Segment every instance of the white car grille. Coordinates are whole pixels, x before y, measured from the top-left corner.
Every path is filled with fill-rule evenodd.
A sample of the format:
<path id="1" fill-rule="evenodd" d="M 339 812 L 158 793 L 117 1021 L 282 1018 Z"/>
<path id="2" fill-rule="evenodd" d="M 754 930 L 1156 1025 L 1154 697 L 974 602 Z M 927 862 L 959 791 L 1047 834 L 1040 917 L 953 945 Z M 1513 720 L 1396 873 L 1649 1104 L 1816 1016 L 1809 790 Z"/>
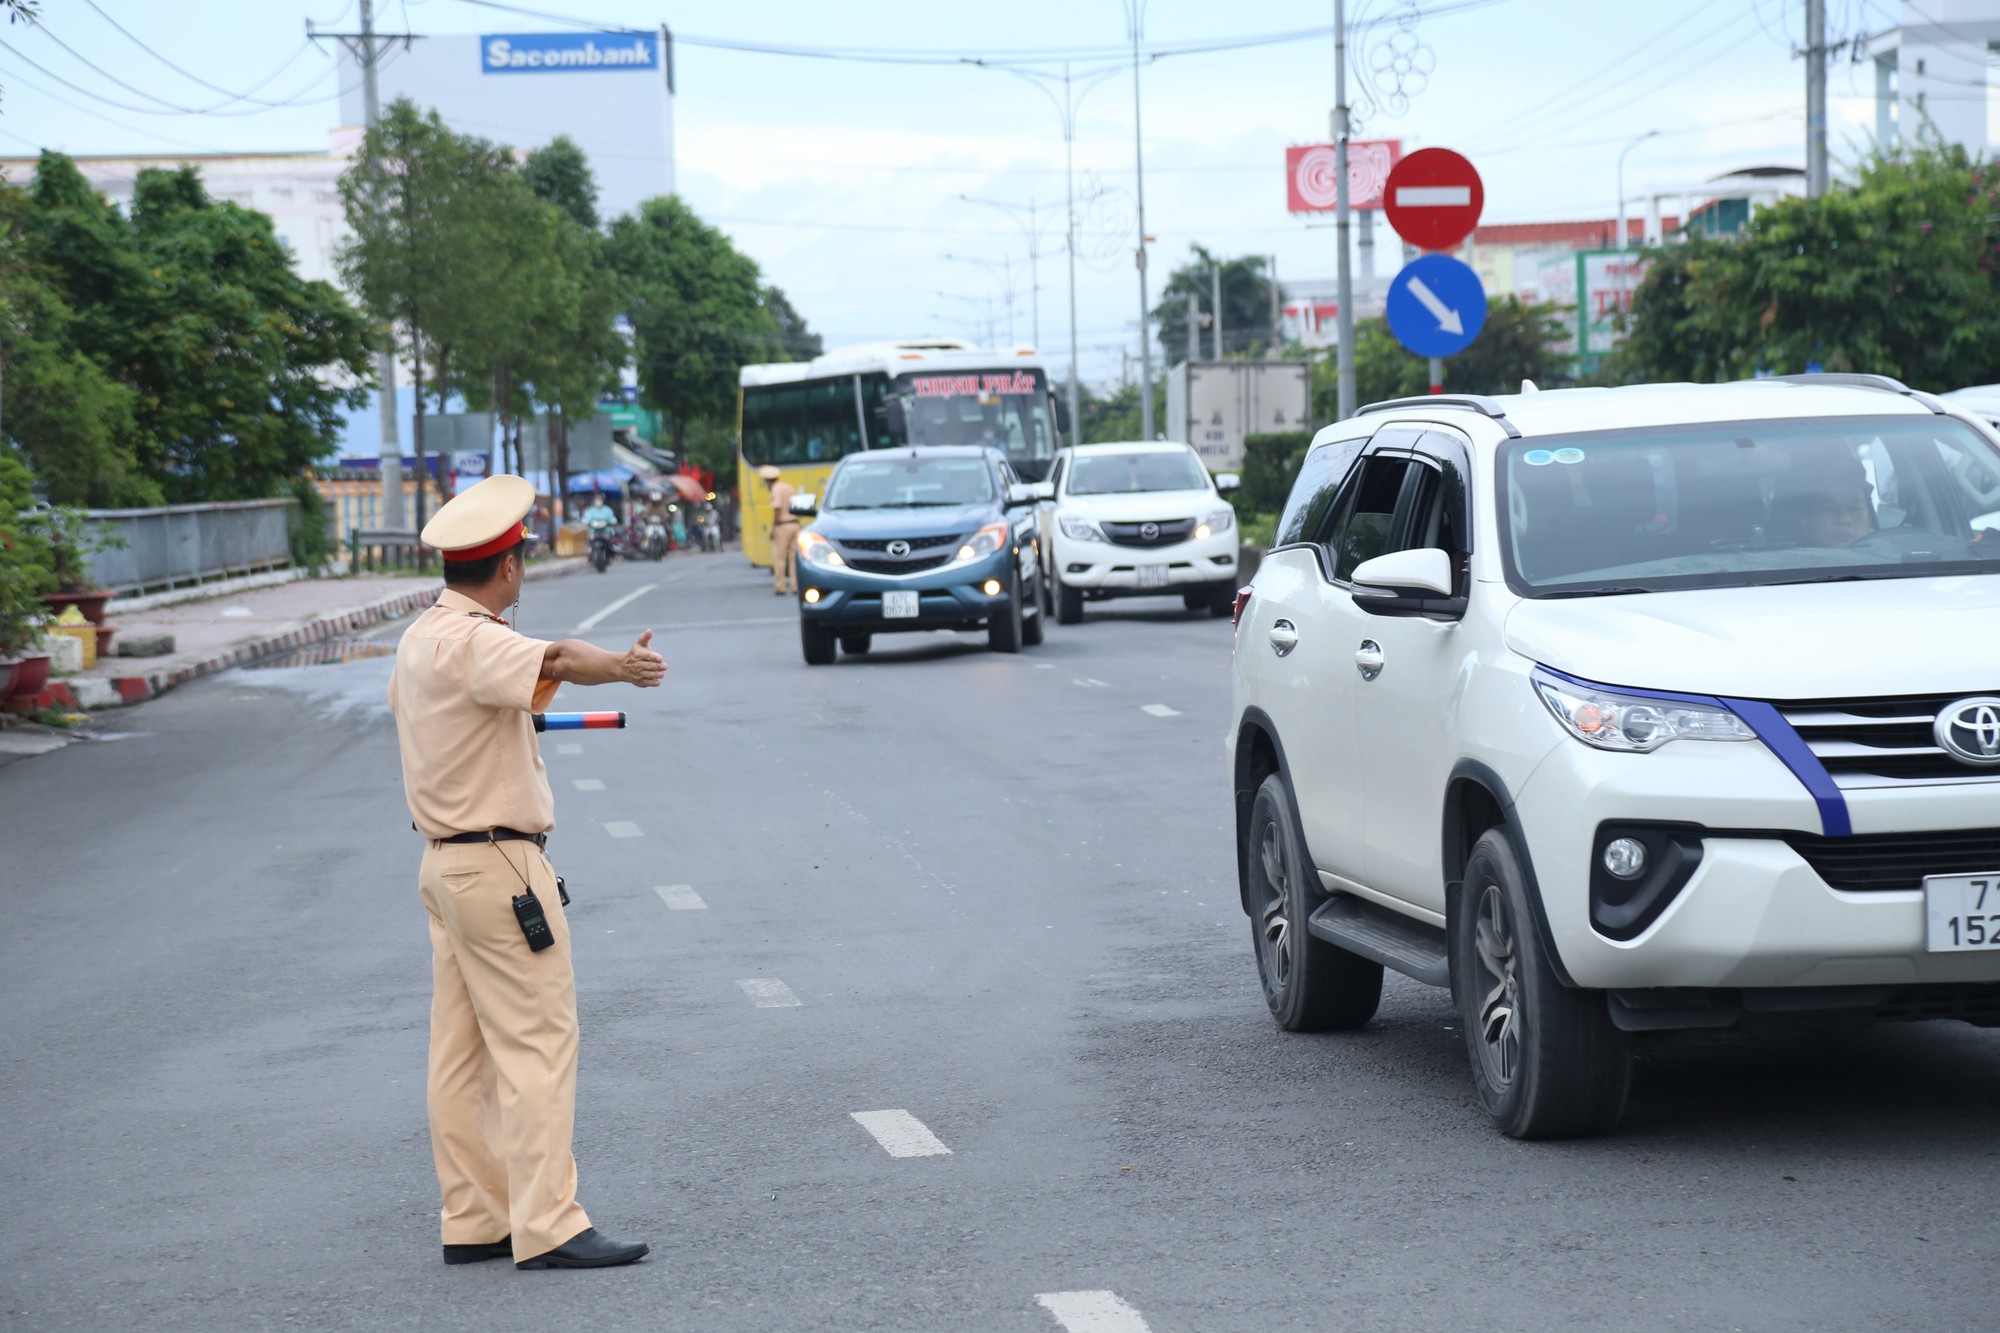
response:
<path id="1" fill-rule="evenodd" d="M 1968 694 L 1958 694 L 1778 702 L 1775 706 L 1825 766 L 1835 785 L 1843 789 L 1872 788 L 1985 781 L 2000 782 L 2000 768 L 1980 768 L 1962 763 L 1938 745 L 1933 727 L 1940 711 Z"/>

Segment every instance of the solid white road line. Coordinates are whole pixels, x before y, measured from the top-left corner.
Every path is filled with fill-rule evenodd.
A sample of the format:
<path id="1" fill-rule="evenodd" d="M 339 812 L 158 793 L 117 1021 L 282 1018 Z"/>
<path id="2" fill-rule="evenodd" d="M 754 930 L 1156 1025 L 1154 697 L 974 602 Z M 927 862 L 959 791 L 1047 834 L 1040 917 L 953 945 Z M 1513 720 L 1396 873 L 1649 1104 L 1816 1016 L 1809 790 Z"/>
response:
<path id="1" fill-rule="evenodd" d="M 784 982 L 775 978 L 754 978 L 740 980 L 736 983 L 753 1002 L 756 1007 L 764 1008 L 781 1007 L 802 1007 L 802 1002 Z"/>
<path id="2" fill-rule="evenodd" d="M 607 834 L 615 838 L 634 838 L 642 836 L 641 831 L 635 823 L 628 821 L 609 821 L 603 826 Z"/>
<path id="3" fill-rule="evenodd" d="M 889 1155 L 900 1158 L 948 1154 L 952 1151 L 906 1109 L 892 1109 L 849 1113 L 851 1117 L 872 1135 Z"/>
<path id="4" fill-rule="evenodd" d="M 573 780 L 573 785 L 577 791 L 601 791 L 606 790 L 604 781 L 593 778 L 578 778 Z"/>
<path id="5" fill-rule="evenodd" d="M 644 585 L 609 604 L 576 625 L 574 633 L 583 633 L 595 627 L 611 615 L 645 595 L 657 589 L 660 585 L 656 583 Z"/>
<path id="6" fill-rule="evenodd" d="M 584 753 L 583 744 L 570 742 L 571 743 L 561 743 L 556 746 L 556 752 L 561 756 L 580 755 Z"/>
<path id="7" fill-rule="evenodd" d="M 1143 712 L 1155 717 L 1163 718 L 1181 716 L 1180 711 L 1165 705 L 1156 703 L 1141 706 Z"/>
<path id="8" fill-rule="evenodd" d="M 669 910 L 705 910 L 709 906 L 689 884 L 656 886 L 655 891 Z"/>
<path id="9" fill-rule="evenodd" d="M 1149 1327 L 1136 1309 L 1108 1290 L 1045 1293 L 1037 1295 L 1036 1302 L 1050 1312 L 1068 1333 L 1149 1333 Z"/>

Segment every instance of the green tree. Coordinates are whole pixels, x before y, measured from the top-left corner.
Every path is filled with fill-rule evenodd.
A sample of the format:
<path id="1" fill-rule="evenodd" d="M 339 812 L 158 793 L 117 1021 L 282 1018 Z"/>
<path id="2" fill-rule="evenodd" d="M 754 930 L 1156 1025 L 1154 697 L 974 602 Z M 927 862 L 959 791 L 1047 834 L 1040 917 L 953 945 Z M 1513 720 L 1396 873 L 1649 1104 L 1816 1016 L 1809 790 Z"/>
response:
<path id="1" fill-rule="evenodd" d="M 1613 381 L 1738 378 L 1760 372 L 1799 372 L 1815 362 L 1828 371 L 1882 372 L 1924 389 L 1940 390 L 2000 379 L 2000 174 L 1991 163 L 1975 163 L 1961 147 L 1945 145 L 1865 162 L 1854 184 L 1813 199 L 1791 199 L 1757 211 L 1735 241 L 1692 241 L 1660 253 L 1635 295 L 1631 330 L 1605 372 Z"/>
<path id="2" fill-rule="evenodd" d="M 670 420 L 674 453 L 683 457 L 690 424 L 724 421 L 734 410 L 738 369 L 745 364 L 776 359 L 783 349 L 778 324 L 765 304 L 758 266 L 737 250 L 725 234 L 703 222 L 682 200 L 671 196 L 646 200 L 635 213 L 612 222 L 605 252 L 620 281 L 621 304 L 633 330 L 640 392 L 646 402 Z"/>
<path id="3" fill-rule="evenodd" d="M 1085 389 L 1080 397 L 1081 421 L 1077 436 L 1080 443 L 1132 441 L 1142 439 L 1142 418 L 1139 386 L 1134 383 L 1122 385 L 1109 394 L 1101 396 Z M 1164 386 L 1156 383 L 1154 390 L 1156 429 L 1163 429 L 1167 419 Z"/>
<path id="4" fill-rule="evenodd" d="M 1223 318 L 1223 351 L 1226 356 L 1260 356 L 1273 345 L 1272 288 L 1265 256 L 1250 256 L 1219 260 L 1205 246 L 1191 245 L 1194 258 L 1171 272 L 1153 312 L 1160 347 L 1169 364 L 1187 358 L 1187 297 L 1194 294 L 1203 317 L 1199 360 L 1212 356 L 1212 282 L 1216 266 L 1220 265 Z"/>
<path id="5" fill-rule="evenodd" d="M 559 135 L 546 145 L 529 153 L 521 169 L 521 177 L 535 195 L 553 204 L 587 232 L 598 229 L 597 188 L 587 157 L 578 145 L 566 135 Z"/>
<path id="6" fill-rule="evenodd" d="M 1444 362 L 1444 391 L 1497 395 L 1518 392 L 1524 378 L 1545 387 L 1568 380 L 1571 370 L 1570 358 L 1556 349 L 1568 335 L 1567 322 L 1554 306 L 1523 303 L 1515 296 L 1489 301 L 1486 323 L 1468 348 Z M 1357 399 L 1362 404 L 1429 392 L 1429 362 L 1404 348 L 1389 330 L 1385 318 L 1375 317 L 1355 322 L 1355 356 Z M 1314 420 L 1329 422 L 1338 419 L 1337 364 L 1331 354 L 1313 366 L 1312 389 Z"/>
<path id="7" fill-rule="evenodd" d="M 32 523 L 24 522 L 22 515 L 34 502 L 32 472 L 10 451 L 0 446 L 0 659 L 15 657 L 28 650 L 38 635 L 47 613 L 41 595 L 54 589 L 53 557 L 46 540 Z"/>
<path id="8" fill-rule="evenodd" d="M 804 317 L 798 312 L 782 289 L 775 286 L 767 286 L 763 293 L 763 302 L 777 326 L 785 360 L 806 361 L 821 355 L 824 349 L 823 338 L 810 330 Z"/>

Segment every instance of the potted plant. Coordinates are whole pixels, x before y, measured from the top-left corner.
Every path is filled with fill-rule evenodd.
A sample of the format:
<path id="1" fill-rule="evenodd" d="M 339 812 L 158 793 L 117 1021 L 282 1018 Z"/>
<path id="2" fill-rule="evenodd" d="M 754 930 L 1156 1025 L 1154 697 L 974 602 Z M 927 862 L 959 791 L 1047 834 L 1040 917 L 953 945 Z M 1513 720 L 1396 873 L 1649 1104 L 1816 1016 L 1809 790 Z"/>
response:
<path id="1" fill-rule="evenodd" d="M 53 555 L 46 537 L 26 513 L 32 502 L 31 474 L 11 452 L 0 451 L 0 675 L 5 677 L 0 700 L 37 695 L 47 686 L 49 654 L 35 650 L 50 614 L 42 597 L 54 584 Z"/>
<path id="2" fill-rule="evenodd" d="M 95 587 L 88 557 L 96 551 L 122 545 L 121 539 L 92 525 L 79 510 L 44 506 L 30 515 L 30 522 L 45 536 L 51 556 L 54 590 L 43 596 L 52 613 L 58 615 L 67 607 L 74 604 L 91 624 L 103 627 L 107 602 L 115 595 L 111 590 Z"/>

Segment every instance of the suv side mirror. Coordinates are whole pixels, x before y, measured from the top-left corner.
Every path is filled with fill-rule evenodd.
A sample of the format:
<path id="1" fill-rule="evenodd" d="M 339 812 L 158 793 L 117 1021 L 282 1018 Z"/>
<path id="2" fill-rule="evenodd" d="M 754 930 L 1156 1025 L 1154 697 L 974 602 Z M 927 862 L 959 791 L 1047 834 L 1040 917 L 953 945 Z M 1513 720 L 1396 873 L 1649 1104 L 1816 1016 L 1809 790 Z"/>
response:
<path id="1" fill-rule="evenodd" d="M 1390 599 L 1450 598 L 1456 590 L 1452 558 L 1444 549 L 1424 548 L 1393 552 L 1364 561 L 1355 568 L 1351 580 L 1357 585 L 1353 594 L 1365 609 L 1369 603 Z"/>
<path id="2" fill-rule="evenodd" d="M 1035 504 L 1041 500 L 1053 498 L 1053 487 L 1049 482 L 1039 483 L 1013 483 L 1008 488 L 1006 507 L 1012 508 Z"/>
<path id="3" fill-rule="evenodd" d="M 1214 484 L 1218 492 L 1231 491 L 1239 488 L 1241 484 L 1240 474 L 1228 472 L 1214 474 Z"/>
<path id="4" fill-rule="evenodd" d="M 817 496 L 813 493 L 794 494 L 789 504 L 789 512 L 793 515 L 799 517 L 812 517 L 816 515 L 817 509 Z"/>

